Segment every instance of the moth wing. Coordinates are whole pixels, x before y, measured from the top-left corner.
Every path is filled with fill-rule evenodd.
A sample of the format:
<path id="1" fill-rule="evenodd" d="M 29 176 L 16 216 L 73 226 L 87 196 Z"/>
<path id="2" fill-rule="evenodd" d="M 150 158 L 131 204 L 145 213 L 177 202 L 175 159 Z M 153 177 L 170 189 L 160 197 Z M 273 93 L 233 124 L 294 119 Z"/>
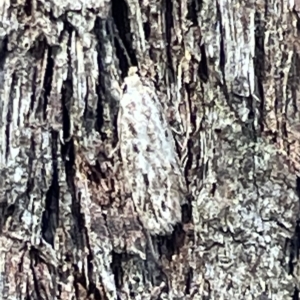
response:
<path id="1" fill-rule="evenodd" d="M 179 187 L 182 179 L 182 173 L 180 169 L 173 136 L 157 96 L 146 88 L 139 87 L 131 88 L 122 96 L 122 110 L 120 138 L 120 146 L 124 170 L 125 179 L 131 187 L 133 200 L 141 221 L 145 227 L 155 234 L 171 233 L 175 224 L 181 221 L 181 205 L 184 196 L 181 192 Z"/>

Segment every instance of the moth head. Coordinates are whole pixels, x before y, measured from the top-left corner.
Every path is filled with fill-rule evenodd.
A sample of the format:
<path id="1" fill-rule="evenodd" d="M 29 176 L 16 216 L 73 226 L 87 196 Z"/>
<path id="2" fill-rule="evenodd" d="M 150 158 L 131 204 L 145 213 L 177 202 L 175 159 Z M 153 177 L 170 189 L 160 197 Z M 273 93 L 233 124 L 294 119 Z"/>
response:
<path id="1" fill-rule="evenodd" d="M 131 76 L 135 75 L 136 73 L 137 75 L 138 69 L 136 66 L 133 66 L 129 68 L 128 73 L 128 77 Z"/>
<path id="2" fill-rule="evenodd" d="M 136 73 L 138 72 L 138 68 L 136 67 L 130 67 L 128 72 L 128 76 L 126 78 L 125 76 L 124 82 L 122 86 L 122 89 L 124 93 L 130 91 L 130 88 L 136 88 L 140 86 L 142 84 L 139 75 Z"/>

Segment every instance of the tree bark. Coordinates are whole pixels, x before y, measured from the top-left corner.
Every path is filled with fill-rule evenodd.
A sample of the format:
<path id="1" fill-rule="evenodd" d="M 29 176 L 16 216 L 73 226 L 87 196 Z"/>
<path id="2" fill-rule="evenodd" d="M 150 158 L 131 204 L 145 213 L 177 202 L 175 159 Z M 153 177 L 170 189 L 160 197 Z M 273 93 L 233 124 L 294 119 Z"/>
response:
<path id="1" fill-rule="evenodd" d="M 299 247 L 299 200 L 300 192 L 299 163 L 300 121 L 299 117 L 300 65 L 299 35 L 300 23 L 292 2 L 275 0 L 262 1 L 138 0 L 3 0 L 0 7 L 0 248 L 1 264 L 0 291 L 1 299 L 263 299 L 298 299 L 300 268 L 298 259 Z M 148 236 L 140 222 L 130 194 L 126 192 L 119 151 L 114 151 L 118 141 L 117 117 L 120 99 L 120 87 L 130 66 L 137 66 L 141 76 L 153 81 L 174 135 L 188 189 L 187 204 L 182 206 L 182 222 L 175 227 L 172 235 Z"/>

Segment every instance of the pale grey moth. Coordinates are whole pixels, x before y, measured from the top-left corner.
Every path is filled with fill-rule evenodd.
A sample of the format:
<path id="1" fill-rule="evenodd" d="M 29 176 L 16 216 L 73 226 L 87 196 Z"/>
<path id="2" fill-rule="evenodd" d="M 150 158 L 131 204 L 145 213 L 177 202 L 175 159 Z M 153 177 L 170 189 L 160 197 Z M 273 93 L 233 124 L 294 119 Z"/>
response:
<path id="1" fill-rule="evenodd" d="M 143 226 L 153 235 L 162 235 L 171 234 L 175 224 L 181 222 L 181 206 L 185 199 L 185 193 L 186 187 L 180 166 L 173 135 L 159 100 L 154 89 L 147 86 L 146 81 L 142 79 L 138 76 L 136 67 L 129 68 L 128 76 L 124 79 L 123 90 L 123 94 L 121 98 L 118 122 L 118 129 L 120 150 L 124 173 L 125 184 L 132 194 L 134 205 Z"/>

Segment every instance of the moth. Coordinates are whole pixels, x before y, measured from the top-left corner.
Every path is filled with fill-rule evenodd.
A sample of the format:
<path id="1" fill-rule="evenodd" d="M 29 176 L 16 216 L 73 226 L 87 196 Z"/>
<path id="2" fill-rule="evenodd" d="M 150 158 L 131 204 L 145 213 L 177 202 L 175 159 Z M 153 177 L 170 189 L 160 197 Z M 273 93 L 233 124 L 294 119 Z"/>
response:
<path id="1" fill-rule="evenodd" d="M 155 91 L 147 81 L 138 75 L 136 67 L 131 67 L 128 72 L 128 76 L 124 80 L 122 87 L 123 91 L 120 102 L 120 109 L 118 119 L 118 126 L 119 146 L 123 168 L 125 184 L 131 193 L 135 208 L 143 227 L 149 231 L 151 235 L 166 235 L 171 234 L 174 229 L 174 225 L 181 222 L 181 205 L 185 203 L 186 189 L 183 173 L 181 169 L 172 131 L 168 123 L 161 104 Z"/>

